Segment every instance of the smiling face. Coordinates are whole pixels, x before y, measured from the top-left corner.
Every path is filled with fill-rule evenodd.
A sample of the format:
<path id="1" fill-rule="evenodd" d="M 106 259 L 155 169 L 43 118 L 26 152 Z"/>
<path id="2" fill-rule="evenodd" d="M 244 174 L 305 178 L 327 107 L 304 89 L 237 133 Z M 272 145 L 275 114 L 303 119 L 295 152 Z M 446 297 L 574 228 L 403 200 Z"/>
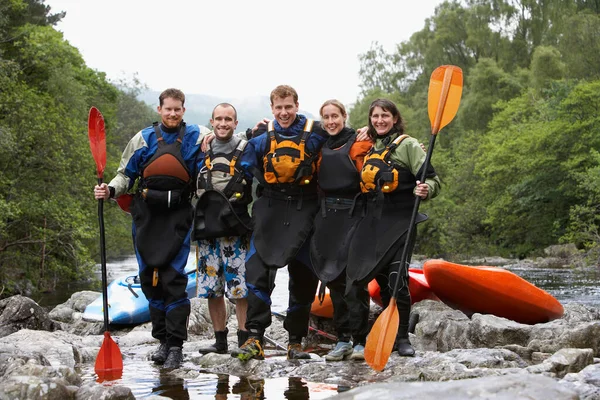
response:
<path id="1" fill-rule="evenodd" d="M 383 109 L 382 107 L 377 106 L 372 109 L 370 116 L 370 121 L 375 131 L 378 136 L 382 136 L 386 134 L 391 130 L 398 120 L 398 117 L 394 117 L 392 113 Z"/>
<path id="2" fill-rule="evenodd" d="M 161 121 L 163 125 L 167 128 L 177 128 L 182 121 L 185 112 L 185 108 L 182 101 L 171 97 L 166 97 L 163 101 L 162 105 L 158 106 L 157 110 L 161 117 Z"/>
<path id="3" fill-rule="evenodd" d="M 328 104 L 323 106 L 321 110 L 321 122 L 323 126 L 329 135 L 334 136 L 340 133 L 344 127 L 346 120 L 346 116 L 344 112 L 340 108 L 333 104 Z"/>
<path id="4" fill-rule="evenodd" d="M 236 113 L 235 109 L 233 107 L 224 105 L 218 105 L 213 111 L 213 115 L 210 122 L 213 127 L 216 138 L 220 140 L 227 140 L 231 138 L 238 124 Z"/>
<path id="5" fill-rule="evenodd" d="M 271 107 L 272 111 L 274 117 L 282 128 L 287 128 L 291 126 L 295 120 L 298 111 L 299 103 L 295 101 L 293 96 L 288 96 L 284 98 L 279 97 L 275 96 L 272 101 Z"/>

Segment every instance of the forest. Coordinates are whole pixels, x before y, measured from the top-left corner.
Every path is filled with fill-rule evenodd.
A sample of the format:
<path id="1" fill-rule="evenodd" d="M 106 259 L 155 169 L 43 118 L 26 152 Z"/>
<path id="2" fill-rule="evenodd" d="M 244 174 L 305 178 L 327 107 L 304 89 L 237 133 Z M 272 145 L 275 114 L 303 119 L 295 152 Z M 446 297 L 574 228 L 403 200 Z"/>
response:
<path id="1" fill-rule="evenodd" d="M 431 72 L 442 64 L 458 65 L 464 73 L 463 95 L 457 116 L 437 137 L 432 162 L 443 183 L 441 196 L 420 206 L 431 219 L 419 227 L 416 253 L 455 261 L 485 254 L 519 258 L 543 255 L 544 249 L 553 244 L 574 243 L 591 264 L 600 264 L 600 67 L 600 0 L 465 0 L 442 2 L 420 30 L 388 53 L 376 42 L 360 58 L 361 94 L 350 110 L 350 125 L 365 126 L 370 101 L 383 96 L 397 102 L 407 125 L 407 132 L 427 145 L 431 130 L 427 113 L 427 91 Z M 65 13 L 55 13 L 41 0 L 4 0 L 0 2 L 0 298 L 17 293 L 55 290 L 60 283 L 86 278 L 99 258 L 97 207 L 90 190 L 97 181 L 87 136 L 87 114 L 92 104 L 102 110 L 107 124 L 107 171 L 115 171 L 121 152 L 133 133 L 156 119 L 155 112 L 138 98 L 143 82 L 110 82 L 104 74 L 88 67 L 77 49 L 69 44 L 55 28 Z M 105 208 L 108 257 L 132 253 L 130 217 L 114 206 Z"/>

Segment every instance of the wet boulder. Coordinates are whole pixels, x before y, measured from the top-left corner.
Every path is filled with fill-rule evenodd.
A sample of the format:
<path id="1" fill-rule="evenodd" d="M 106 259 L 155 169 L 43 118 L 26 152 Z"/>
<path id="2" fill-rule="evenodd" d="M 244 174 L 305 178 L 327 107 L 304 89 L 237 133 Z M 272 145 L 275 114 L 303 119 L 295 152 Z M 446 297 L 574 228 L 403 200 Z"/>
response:
<path id="1" fill-rule="evenodd" d="M 0 301 L 0 338 L 7 336 L 22 329 L 53 331 L 60 329 L 60 325 L 51 319 L 43 308 L 30 298 L 19 295 L 15 295 Z"/>

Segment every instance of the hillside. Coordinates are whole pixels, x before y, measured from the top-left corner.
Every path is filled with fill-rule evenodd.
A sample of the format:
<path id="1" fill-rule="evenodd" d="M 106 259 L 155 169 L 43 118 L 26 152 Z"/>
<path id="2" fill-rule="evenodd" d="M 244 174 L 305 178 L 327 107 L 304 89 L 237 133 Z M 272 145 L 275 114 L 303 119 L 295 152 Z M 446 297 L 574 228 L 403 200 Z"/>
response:
<path id="1" fill-rule="evenodd" d="M 210 128 L 209 120 L 214 106 L 220 103 L 225 102 L 232 103 L 238 112 L 238 132 L 254 126 L 256 122 L 265 117 L 269 118 L 273 116 L 270 109 L 270 102 L 268 96 L 256 96 L 240 98 L 229 98 L 198 94 L 186 94 L 186 101 L 185 105 L 186 109 L 185 120 L 190 123 L 195 123 L 204 125 Z M 148 104 L 154 109 L 158 106 L 158 98 L 161 92 L 148 90 L 150 91 L 143 91 L 138 97 L 138 99 Z M 301 111 L 301 113 L 310 117 L 315 118 L 312 114 Z"/>

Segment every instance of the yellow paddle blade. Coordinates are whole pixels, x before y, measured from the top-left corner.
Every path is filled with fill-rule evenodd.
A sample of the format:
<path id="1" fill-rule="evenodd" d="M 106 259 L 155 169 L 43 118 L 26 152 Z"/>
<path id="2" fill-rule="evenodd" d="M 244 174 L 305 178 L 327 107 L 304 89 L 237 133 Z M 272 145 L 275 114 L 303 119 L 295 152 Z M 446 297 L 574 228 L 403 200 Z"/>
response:
<path id="1" fill-rule="evenodd" d="M 399 325 L 399 316 L 396 303 L 396 299 L 392 296 L 390 303 L 377 319 L 372 328 L 367 338 L 364 354 L 366 362 L 373 369 L 380 372 L 385 366 L 393 349 Z"/>
<path id="2" fill-rule="evenodd" d="M 455 117 L 459 106 L 462 93 L 463 81 L 463 76 L 462 71 L 459 67 L 451 65 L 444 65 L 435 69 L 431 75 L 428 96 L 428 113 L 431 124 L 432 134 L 435 135 Z"/>

